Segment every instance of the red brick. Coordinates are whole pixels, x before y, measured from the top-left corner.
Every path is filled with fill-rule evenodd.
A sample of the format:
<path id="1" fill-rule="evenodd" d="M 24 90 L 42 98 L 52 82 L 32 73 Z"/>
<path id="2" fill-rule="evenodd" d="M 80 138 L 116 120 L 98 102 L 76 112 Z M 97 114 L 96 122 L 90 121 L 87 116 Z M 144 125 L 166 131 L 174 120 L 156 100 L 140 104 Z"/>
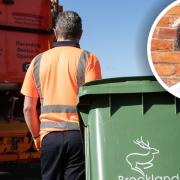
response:
<path id="1" fill-rule="evenodd" d="M 180 82 L 180 78 L 168 78 L 167 81 L 167 83 L 166 83 L 169 87 L 176 84 L 176 83 Z"/>
<path id="2" fill-rule="evenodd" d="M 161 52 L 159 56 L 159 62 L 174 63 L 180 63 L 180 52 Z"/>
<path id="3" fill-rule="evenodd" d="M 153 33 L 152 39 L 153 38 L 158 38 L 158 35 L 159 29 L 160 28 L 156 27 Z"/>
<path id="4" fill-rule="evenodd" d="M 163 82 L 167 85 L 168 85 L 168 80 L 167 82 L 168 78 L 166 75 L 166 78 L 162 77 L 161 78 Z"/>
<path id="5" fill-rule="evenodd" d="M 179 76 L 180 76 L 180 65 L 176 65 L 176 75 Z"/>
<path id="6" fill-rule="evenodd" d="M 180 6 L 178 6 L 180 5 L 176 6 L 170 9 L 166 14 L 171 15 L 180 15 Z"/>
<path id="7" fill-rule="evenodd" d="M 159 62 L 158 61 L 158 53 L 154 52 L 153 52 L 152 51 L 151 56 L 153 63 Z"/>
<path id="8" fill-rule="evenodd" d="M 175 67 L 173 65 L 163 64 L 155 64 L 155 68 L 159 76 L 169 76 L 174 74 L 175 72 Z"/>
<path id="9" fill-rule="evenodd" d="M 177 34 L 177 30 L 175 29 L 165 28 L 161 28 L 159 29 L 158 38 L 161 39 L 176 39 Z"/>
<path id="10" fill-rule="evenodd" d="M 164 40 L 160 40 L 154 39 L 153 41 L 152 39 L 151 45 L 151 49 L 152 51 L 161 50 L 172 50 L 174 42 L 175 41 Z"/>
<path id="11" fill-rule="evenodd" d="M 169 25 L 170 23 L 171 25 L 171 19 L 173 19 L 169 16 L 163 16 L 158 23 L 157 26 L 164 27 L 168 27 Z"/>

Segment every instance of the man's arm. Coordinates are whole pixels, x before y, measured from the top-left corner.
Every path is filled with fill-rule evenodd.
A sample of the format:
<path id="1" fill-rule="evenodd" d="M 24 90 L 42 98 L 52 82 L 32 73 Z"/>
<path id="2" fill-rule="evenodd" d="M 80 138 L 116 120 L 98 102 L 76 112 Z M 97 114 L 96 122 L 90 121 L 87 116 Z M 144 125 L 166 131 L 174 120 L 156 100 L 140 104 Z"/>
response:
<path id="1" fill-rule="evenodd" d="M 37 104 L 37 102 L 38 98 L 34 97 L 25 96 L 24 102 L 24 106 L 23 110 L 26 123 L 32 135 L 32 137 L 38 137 L 39 135 L 40 127 L 40 123 L 38 117 L 36 108 Z"/>
<path id="2" fill-rule="evenodd" d="M 101 70 L 100 64 L 98 59 L 97 58 L 94 54 L 90 54 L 88 58 L 87 65 L 86 63 L 85 79 L 85 83 L 96 80 L 102 79 Z"/>

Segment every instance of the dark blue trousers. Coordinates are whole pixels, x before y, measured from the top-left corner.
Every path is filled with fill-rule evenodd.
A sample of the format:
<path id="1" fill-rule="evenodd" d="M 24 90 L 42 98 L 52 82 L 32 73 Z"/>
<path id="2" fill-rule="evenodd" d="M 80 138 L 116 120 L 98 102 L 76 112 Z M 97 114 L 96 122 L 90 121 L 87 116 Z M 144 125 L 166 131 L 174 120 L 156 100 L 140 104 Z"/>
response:
<path id="1" fill-rule="evenodd" d="M 44 137 L 42 142 L 41 161 L 41 168 L 42 180 L 85 180 L 85 164 L 83 147 L 81 135 L 80 131 L 65 131 L 63 132 L 54 132 L 50 133 Z"/>

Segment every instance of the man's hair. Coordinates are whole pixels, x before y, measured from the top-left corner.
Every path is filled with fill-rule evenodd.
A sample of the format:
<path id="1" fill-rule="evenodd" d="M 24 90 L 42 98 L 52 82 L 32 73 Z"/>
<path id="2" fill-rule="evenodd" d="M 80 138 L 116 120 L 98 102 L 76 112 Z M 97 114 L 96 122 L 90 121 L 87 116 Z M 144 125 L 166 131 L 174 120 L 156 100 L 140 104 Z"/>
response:
<path id="1" fill-rule="evenodd" d="M 59 36 L 64 38 L 65 39 L 80 39 L 80 38 L 82 34 L 82 23 L 81 18 L 76 12 L 72 11 L 67 11 L 60 13 L 57 19 L 56 28 L 56 29 L 59 33 Z"/>

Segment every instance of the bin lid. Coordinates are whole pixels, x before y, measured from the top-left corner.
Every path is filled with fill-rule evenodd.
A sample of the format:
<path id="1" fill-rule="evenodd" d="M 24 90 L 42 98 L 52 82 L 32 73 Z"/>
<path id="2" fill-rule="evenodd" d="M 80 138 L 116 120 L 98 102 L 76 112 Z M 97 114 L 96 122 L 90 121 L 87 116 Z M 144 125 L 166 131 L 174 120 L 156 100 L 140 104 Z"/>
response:
<path id="1" fill-rule="evenodd" d="M 105 79 L 94 81 L 84 84 L 79 90 L 79 97 L 86 95 L 95 94 L 112 94 L 135 93 L 162 92 L 166 91 L 156 80 L 153 76 L 147 76 L 145 77 L 121 77 Z"/>

